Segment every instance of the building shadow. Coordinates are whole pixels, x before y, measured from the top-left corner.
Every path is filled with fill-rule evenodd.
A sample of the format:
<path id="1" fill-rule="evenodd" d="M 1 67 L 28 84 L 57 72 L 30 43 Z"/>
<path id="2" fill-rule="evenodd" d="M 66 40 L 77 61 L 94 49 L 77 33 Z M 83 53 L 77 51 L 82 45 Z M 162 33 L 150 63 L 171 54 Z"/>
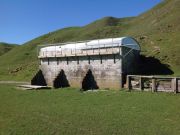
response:
<path id="1" fill-rule="evenodd" d="M 62 69 L 56 78 L 53 83 L 54 88 L 59 88 L 70 87 L 69 83 L 65 74 L 64 69 L 63 71 Z"/>
<path id="2" fill-rule="evenodd" d="M 87 90 L 99 89 L 99 88 L 96 81 L 95 80 L 91 70 L 89 69 L 87 73 L 82 82 L 82 90 L 86 91 Z"/>
<path id="3" fill-rule="evenodd" d="M 41 70 L 40 69 L 32 79 L 31 81 L 31 85 L 38 85 L 43 86 L 47 86 L 47 84 L 43 74 Z"/>
<path id="4" fill-rule="evenodd" d="M 143 55 L 141 55 L 140 58 L 138 72 L 138 74 L 145 75 L 172 75 L 174 72 L 171 70 L 169 65 L 167 64 L 163 64 L 160 62 L 161 61 L 153 57 L 147 57 Z"/>

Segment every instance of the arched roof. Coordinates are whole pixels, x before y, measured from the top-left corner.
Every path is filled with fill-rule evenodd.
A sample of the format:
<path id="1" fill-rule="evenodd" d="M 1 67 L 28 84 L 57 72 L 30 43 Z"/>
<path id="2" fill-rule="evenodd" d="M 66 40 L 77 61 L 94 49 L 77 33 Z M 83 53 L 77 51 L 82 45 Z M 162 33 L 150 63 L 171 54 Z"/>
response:
<path id="1" fill-rule="evenodd" d="M 61 48 L 64 49 L 89 49 L 93 48 L 110 47 L 123 46 L 134 49 L 135 50 L 139 50 L 140 52 L 140 47 L 137 41 L 134 39 L 130 37 L 122 37 L 118 38 L 112 38 L 102 39 L 92 40 L 86 41 L 74 42 L 59 44 L 52 44 L 47 47 L 48 46 L 41 48 L 43 52 L 43 50 L 47 50 L 51 51 L 55 49 L 57 50 Z"/>

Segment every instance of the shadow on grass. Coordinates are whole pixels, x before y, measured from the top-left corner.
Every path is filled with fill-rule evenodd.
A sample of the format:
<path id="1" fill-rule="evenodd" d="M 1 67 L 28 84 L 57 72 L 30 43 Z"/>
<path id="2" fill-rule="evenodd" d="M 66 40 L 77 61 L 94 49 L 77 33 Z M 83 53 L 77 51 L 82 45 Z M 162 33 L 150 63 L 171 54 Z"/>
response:
<path id="1" fill-rule="evenodd" d="M 153 57 L 147 57 L 143 55 L 140 56 L 140 61 L 138 74 L 145 75 L 172 75 L 174 72 L 171 70 L 169 65 L 167 64 L 163 64 L 160 62 L 161 61 Z"/>

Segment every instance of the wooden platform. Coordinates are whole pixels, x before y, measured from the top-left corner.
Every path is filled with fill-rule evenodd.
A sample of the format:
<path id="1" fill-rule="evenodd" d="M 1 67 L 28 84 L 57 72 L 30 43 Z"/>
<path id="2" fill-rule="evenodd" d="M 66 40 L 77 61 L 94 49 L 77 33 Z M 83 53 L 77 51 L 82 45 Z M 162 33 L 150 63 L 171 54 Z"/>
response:
<path id="1" fill-rule="evenodd" d="M 35 89 L 33 90 L 46 89 L 50 89 L 52 88 L 48 86 L 44 86 L 34 85 L 19 85 L 18 87 L 25 90 L 31 90 Z"/>

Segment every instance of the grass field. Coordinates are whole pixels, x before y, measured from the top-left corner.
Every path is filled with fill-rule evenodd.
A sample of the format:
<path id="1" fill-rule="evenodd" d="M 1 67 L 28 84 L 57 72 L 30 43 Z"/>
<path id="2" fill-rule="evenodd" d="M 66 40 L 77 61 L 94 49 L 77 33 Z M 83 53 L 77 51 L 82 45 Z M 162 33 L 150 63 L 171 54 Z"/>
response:
<path id="1" fill-rule="evenodd" d="M 12 134 L 16 134 L 20 135 L 24 134 L 35 135 L 64 135 L 62 134 L 69 135 L 90 135 L 94 134 L 101 135 L 110 135 L 114 134 L 131 135 L 179 135 L 180 133 L 180 99 L 179 94 L 176 95 L 168 93 L 133 92 L 119 91 L 112 91 L 90 92 L 83 93 L 76 89 L 67 89 L 28 91 L 18 89 L 13 85 L 0 84 L 0 134 L 5 135 Z"/>

